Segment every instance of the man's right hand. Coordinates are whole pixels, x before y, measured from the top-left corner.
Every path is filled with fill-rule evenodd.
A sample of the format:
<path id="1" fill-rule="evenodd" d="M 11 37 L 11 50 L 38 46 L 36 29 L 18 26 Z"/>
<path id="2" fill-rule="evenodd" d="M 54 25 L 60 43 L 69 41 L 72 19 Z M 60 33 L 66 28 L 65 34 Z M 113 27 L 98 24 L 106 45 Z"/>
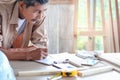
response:
<path id="1" fill-rule="evenodd" d="M 37 48 L 33 46 L 28 49 L 30 49 L 30 53 L 29 51 L 26 56 L 27 58 L 27 60 L 37 60 L 46 58 L 48 54 L 48 49 L 46 48 Z M 32 49 L 31 50 L 31 48 L 32 48 Z"/>

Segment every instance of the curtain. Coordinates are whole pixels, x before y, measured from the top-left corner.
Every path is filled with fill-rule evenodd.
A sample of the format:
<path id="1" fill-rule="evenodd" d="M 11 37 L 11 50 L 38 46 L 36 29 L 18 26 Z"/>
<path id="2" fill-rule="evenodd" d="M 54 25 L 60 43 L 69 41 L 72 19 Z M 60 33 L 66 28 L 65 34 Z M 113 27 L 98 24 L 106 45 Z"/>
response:
<path id="1" fill-rule="evenodd" d="M 106 45 L 106 49 L 105 52 L 120 52 L 120 30 L 119 26 L 120 28 L 119 21 L 119 13 L 118 4 L 118 0 L 108 0 L 108 11 L 109 15 L 108 13 L 109 18 L 108 16 L 108 22 L 107 20 L 105 21 L 106 33 L 106 38 L 105 36 L 106 40 L 106 44 L 105 42 Z"/>

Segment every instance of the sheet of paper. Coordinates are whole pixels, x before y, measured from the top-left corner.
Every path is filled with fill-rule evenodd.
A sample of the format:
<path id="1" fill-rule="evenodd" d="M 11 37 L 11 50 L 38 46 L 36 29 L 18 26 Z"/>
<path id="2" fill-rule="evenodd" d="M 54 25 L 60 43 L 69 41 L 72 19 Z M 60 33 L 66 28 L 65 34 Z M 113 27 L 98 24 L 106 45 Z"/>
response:
<path id="1" fill-rule="evenodd" d="M 48 56 L 47 57 L 47 58 L 40 60 L 34 60 L 37 62 L 47 65 L 52 65 L 55 61 L 52 57 Z"/>
<path id="2" fill-rule="evenodd" d="M 48 65 L 53 65 L 51 64 L 63 62 L 67 59 L 66 54 L 67 56 L 70 55 L 66 52 L 64 53 L 56 54 L 52 54 L 48 55 L 45 59 L 39 60 L 34 60 L 37 62 Z"/>

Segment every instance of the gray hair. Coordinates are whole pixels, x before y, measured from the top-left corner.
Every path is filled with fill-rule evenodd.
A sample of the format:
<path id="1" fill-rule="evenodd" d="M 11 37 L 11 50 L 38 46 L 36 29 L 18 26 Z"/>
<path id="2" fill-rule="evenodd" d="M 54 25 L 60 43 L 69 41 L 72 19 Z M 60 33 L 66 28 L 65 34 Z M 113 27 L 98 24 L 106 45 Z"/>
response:
<path id="1" fill-rule="evenodd" d="M 35 3 L 39 3 L 39 4 L 43 5 L 47 3 L 48 3 L 49 0 L 16 0 L 19 1 L 23 1 L 26 5 L 26 7 L 33 6 L 34 6 Z"/>

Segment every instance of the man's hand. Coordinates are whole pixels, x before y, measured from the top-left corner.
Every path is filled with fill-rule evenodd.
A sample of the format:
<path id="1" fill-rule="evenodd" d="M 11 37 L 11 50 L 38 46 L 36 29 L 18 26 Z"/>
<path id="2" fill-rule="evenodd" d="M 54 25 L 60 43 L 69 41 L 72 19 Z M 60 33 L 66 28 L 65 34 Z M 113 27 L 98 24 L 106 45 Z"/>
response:
<path id="1" fill-rule="evenodd" d="M 37 60 L 46 58 L 48 54 L 48 49 L 46 48 L 39 48 L 32 46 L 25 48 L 12 48 L 8 49 L 0 48 L 0 50 L 1 50 L 5 53 L 9 60 Z"/>
<path id="2" fill-rule="evenodd" d="M 28 60 L 37 60 L 46 58 L 48 54 L 48 49 L 46 48 L 37 48 L 33 46 L 29 48 L 30 50 L 31 51 L 27 53 L 26 58 Z"/>

